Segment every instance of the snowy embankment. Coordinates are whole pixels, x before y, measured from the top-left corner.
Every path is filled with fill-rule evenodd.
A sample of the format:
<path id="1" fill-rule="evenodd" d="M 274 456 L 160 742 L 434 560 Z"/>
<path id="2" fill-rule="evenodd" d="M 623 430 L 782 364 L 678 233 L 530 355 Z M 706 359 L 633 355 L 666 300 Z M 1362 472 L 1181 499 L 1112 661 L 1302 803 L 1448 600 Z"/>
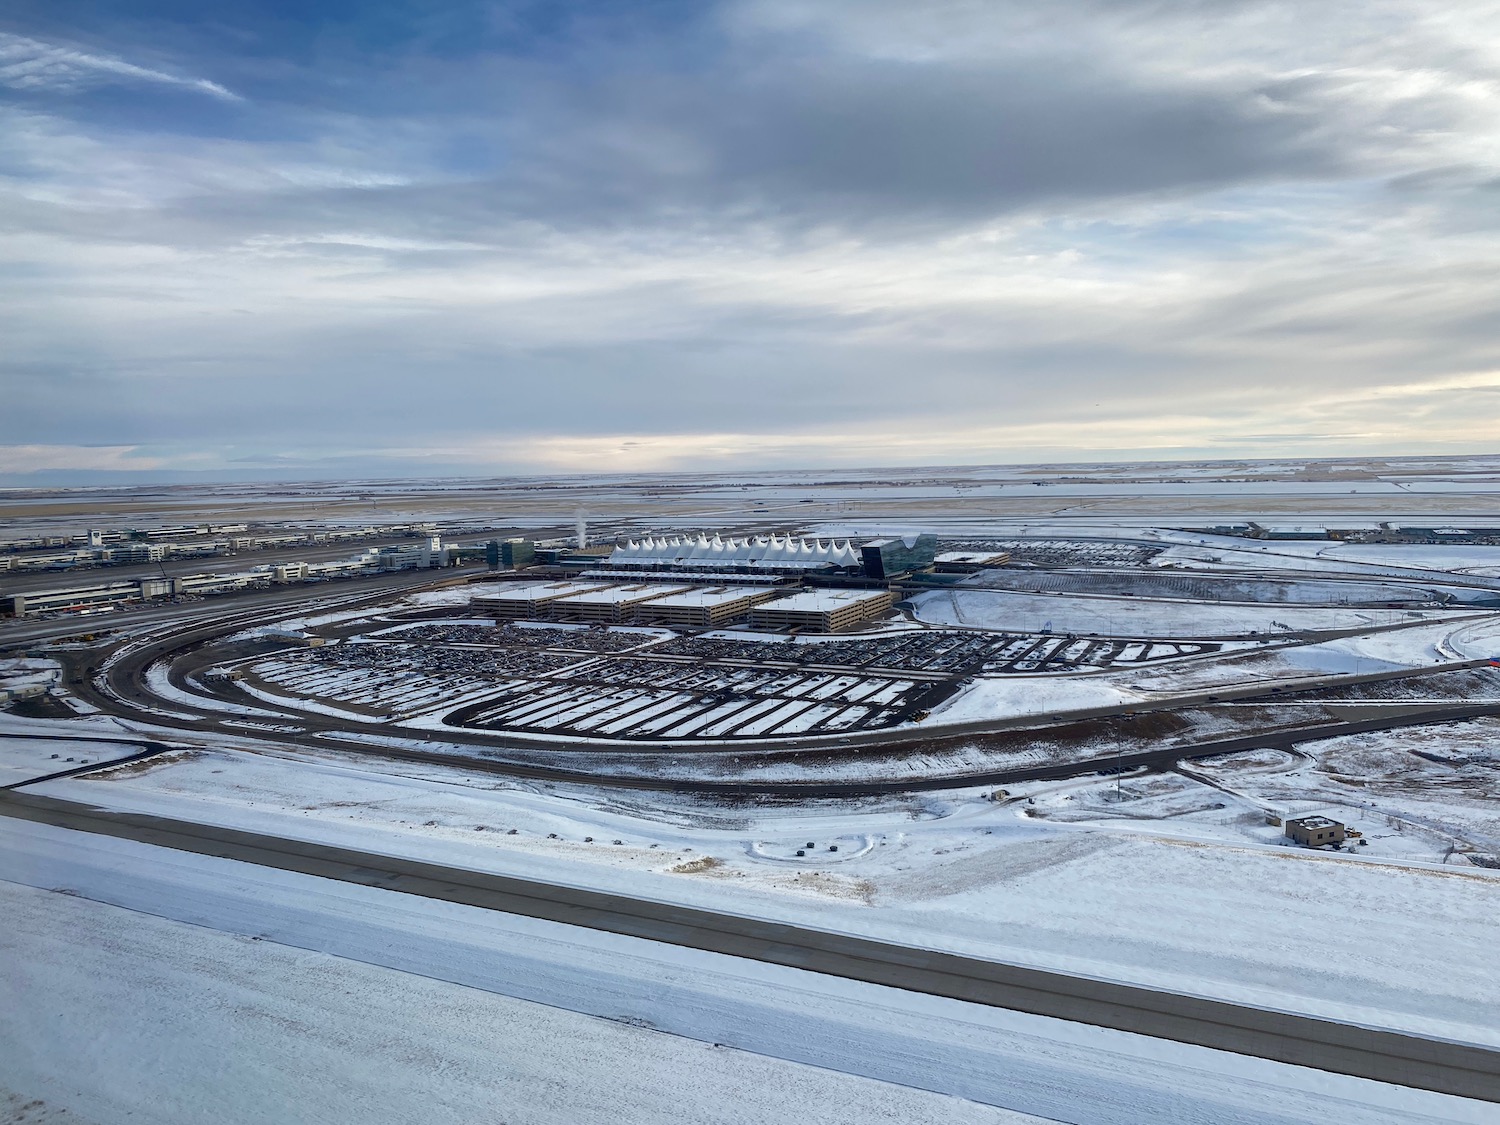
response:
<path id="1" fill-rule="evenodd" d="M 530 1122 L 710 1120 L 846 1122 L 936 1120 L 996 1124 L 1060 1119 L 1085 1125 L 1167 1120 L 1263 1125 L 1268 1091 L 1282 1123 L 1356 1119 L 1365 1125 L 1481 1122 L 1484 1107 L 1462 1100 L 593 931 L 30 824 L 0 821 L 0 874 L 25 885 L 1 884 L 15 1016 L 0 1027 L 0 1050 L 15 1093 L 103 1123 L 142 1115 L 160 1123 L 375 1119 L 387 1122 L 513 1118 L 519 1105 Z M 32 888 L 68 886 L 69 896 Z"/>
<path id="2" fill-rule="evenodd" d="M 1484 621 L 1474 623 L 1456 630 L 1447 637 L 1445 646 L 1455 657 L 1467 659 L 1500 659 L 1500 614 Z"/>
<path id="3" fill-rule="evenodd" d="M 1136 674 L 1085 676 L 1008 676 L 981 678 L 935 709 L 932 714 L 918 729 L 937 731 L 941 726 L 1130 705 L 1147 697 L 1132 688 Z"/>

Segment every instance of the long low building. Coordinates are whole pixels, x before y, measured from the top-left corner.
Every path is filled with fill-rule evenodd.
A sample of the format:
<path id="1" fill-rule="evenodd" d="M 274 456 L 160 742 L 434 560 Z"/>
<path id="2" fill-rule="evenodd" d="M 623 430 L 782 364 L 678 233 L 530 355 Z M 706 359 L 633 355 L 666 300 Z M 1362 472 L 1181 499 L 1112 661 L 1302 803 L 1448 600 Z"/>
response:
<path id="1" fill-rule="evenodd" d="M 646 537 L 617 545 L 606 561 L 611 568 L 632 568 L 646 570 L 793 573 L 861 568 L 863 556 L 848 541 L 805 539 L 788 536 L 712 537 L 701 534 L 694 536 Z"/>
<path id="2" fill-rule="evenodd" d="M 817 632 L 832 632 L 847 628 L 886 612 L 892 604 L 891 592 L 859 589 L 811 589 L 753 607 L 748 623 L 754 628 L 772 630 L 799 630 Z"/>
<path id="3" fill-rule="evenodd" d="M 656 599 L 693 589 L 679 584 L 631 584 L 609 586 L 553 599 L 545 604 L 554 620 L 601 623 L 617 623 L 633 619 L 634 612 Z"/>
<path id="4" fill-rule="evenodd" d="M 717 627 L 745 619 L 756 605 L 774 598 L 781 592 L 773 588 L 735 586 L 709 589 L 683 589 L 679 587 L 680 592 L 657 598 L 636 607 L 636 619 L 644 623 L 695 627 Z"/>
<path id="5" fill-rule="evenodd" d="M 721 571 L 693 571 L 687 575 L 677 570 L 645 570 L 633 569 L 591 568 L 582 572 L 579 577 L 583 579 L 596 579 L 639 583 L 647 581 L 690 582 L 700 585 L 717 587 L 737 585 L 754 586 L 787 585 L 798 581 L 797 576 L 760 571 L 742 573 Z"/>
<path id="6" fill-rule="evenodd" d="M 531 619 L 550 614 L 550 604 L 558 599 L 605 588 L 605 583 L 563 580 L 550 582 L 503 584 L 493 593 L 478 595 L 471 599 L 470 607 L 479 612 L 491 613 L 501 620 L 514 620 Z"/>
<path id="7" fill-rule="evenodd" d="M 936 554 L 933 561 L 934 569 L 940 573 L 973 573 L 980 570 L 1003 567 L 1009 564 L 1012 555 L 1007 551 L 976 550 L 978 551 L 950 551 Z"/>
<path id="8" fill-rule="evenodd" d="M 47 612 L 74 611 L 133 602 L 170 595 L 173 591 L 172 582 L 166 579 L 146 579 L 16 594 L 0 599 L 0 608 L 16 617 Z"/>

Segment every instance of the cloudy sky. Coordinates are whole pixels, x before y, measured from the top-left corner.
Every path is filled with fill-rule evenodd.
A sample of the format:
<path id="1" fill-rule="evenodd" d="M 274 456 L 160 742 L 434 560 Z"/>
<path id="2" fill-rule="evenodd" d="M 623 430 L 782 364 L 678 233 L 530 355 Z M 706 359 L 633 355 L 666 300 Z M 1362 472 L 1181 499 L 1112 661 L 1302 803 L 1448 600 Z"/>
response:
<path id="1" fill-rule="evenodd" d="M 5 479 L 104 479 L 118 473 L 334 476 L 1496 451 L 1500 429 L 1500 4 L 1419 0 L 1324 0 L 1320 4 L 1147 0 L 786 0 L 431 3 L 426 0 L 6 1 L 0 16 L 0 466 Z"/>

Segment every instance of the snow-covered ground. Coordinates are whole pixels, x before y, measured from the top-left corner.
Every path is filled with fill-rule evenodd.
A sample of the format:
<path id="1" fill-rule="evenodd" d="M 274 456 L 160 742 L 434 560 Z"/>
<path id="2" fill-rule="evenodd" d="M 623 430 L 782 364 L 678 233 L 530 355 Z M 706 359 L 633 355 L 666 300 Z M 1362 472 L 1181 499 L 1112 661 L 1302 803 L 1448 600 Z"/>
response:
<path id="1" fill-rule="evenodd" d="M 899 1084 L 701 1041 L 441 979 L 454 971 L 427 964 L 427 974 L 341 956 L 241 936 L 248 916 L 200 915 L 196 925 L 140 912 L 0 881 L 5 928 L 7 1019 L 0 1022 L 0 1085 L 12 1096 L 6 1121 L 83 1121 L 105 1125 L 134 1118 L 164 1125 L 221 1123 L 515 1121 L 572 1125 L 584 1121 L 882 1121 L 1027 1122 L 1037 1118 Z M 39 1100 L 28 1116 L 19 1106 Z M 318 939 L 304 929 L 303 946 Z"/>
<path id="2" fill-rule="evenodd" d="M 1233 650 L 1225 655 L 1149 665 L 1127 671 L 1117 668 L 1102 673 L 980 677 L 934 711 L 929 723 L 934 726 L 1134 704 L 1168 696 L 1226 688 L 1258 688 L 1278 684 L 1289 690 L 1300 682 L 1315 682 L 1329 676 L 1362 675 L 1429 667 L 1491 650 L 1490 637 L 1500 641 L 1500 618 L 1489 617 L 1471 624 L 1433 623 L 1308 644 L 1284 644 L 1257 650 Z"/>
<path id="3" fill-rule="evenodd" d="M 1004 631 L 1035 632 L 1046 629 L 1056 633 L 1133 637 L 1235 637 L 1253 634 L 1272 636 L 1293 631 L 1335 630 L 1388 625 L 1407 619 L 1403 610 L 1317 607 L 1265 603 L 1252 605 L 1218 604 L 1138 598 L 1042 594 L 974 587 L 962 587 L 922 593 L 913 598 L 917 618 L 931 624 L 973 626 Z M 1424 616 L 1439 617 L 1450 611 L 1423 610 Z"/>
<path id="4" fill-rule="evenodd" d="M 150 769 L 126 768 L 117 776 L 46 783 L 33 791 L 126 809 L 181 817 L 809 924 L 1008 960 L 1500 1045 L 1500 980 L 1488 968 L 1500 898 L 1500 874 L 1447 863 L 1438 841 L 1375 840 L 1362 859 L 1286 847 L 1259 805 L 1207 787 L 1160 808 L 1126 782 L 1122 801 L 1113 803 L 1108 782 L 1026 786 L 1021 799 L 999 805 L 977 791 L 785 808 L 721 807 L 655 795 L 513 786 L 456 771 L 208 751 Z M 1353 792 L 1310 784 L 1286 800 L 1296 813 L 1357 800 Z M 1361 935 L 1358 958 L 1330 957 L 1329 934 Z M 1351 821 L 1384 834 L 1385 815 L 1367 810 Z"/>
<path id="5" fill-rule="evenodd" d="M 1139 672 L 1092 676 L 1009 676 L 980 678 L 934 710 L 926 725 L 934 728 L 944 725 L 1126 705 L 1147 698 L 1130 686 Z"/>
<path id="6" fill-rule="evenodd" d="M 1014 1121 L 1014 1110 L 1068 1122 L 1485 1121 L 1488 1107 L 702 955 L 0 819 L 1 930 L 0 1121 L 35 1097 L 62 1120 L 433 1120 Z M 502 782 L 493 775 L 348 756 L 266 752 L 232 736 L 190 736 L 157 762 L 33 787 L 57 796 L 631 894 L 1500 1046 L 1500 982 L 1492 963 L 1500 914 L 1498 719 L 1341 738 L 1187 764 L 1177 773 L 1025 784 L 1000 801 L 976 790 L 802 805 L 722 805 L 667 795 Z M 1094 466 L 1065 481 L 1049 470 L 968 470 L 891 483 L 854 474 L 837 486 L 790 474 L 760 482 L 751 498 L 715 493 L 708 511 L 727 520 L 772 500 L 798 520 L 842 519 L 840 534 L 925 530 L 962 537 L 1097 536 L 1120 562 L 1162 548 L 1135 594 L 1198 583 L 1181 572 L 1243 573 L 1247 605 L 958 587 L 916 595 L 923 622 L 1143 638 L 1258 635 L 1234 652 L 1100 672 L 978 677 L 914 729 L 940 735 L 944 724 L 1160 702 L 1176 694 L 1281 685 L 1500 655 L 1500 615 L 1281 604 L 1368 599 L 1372 581 L 1480 600 L 1500 594 L 1500 548 L 1258 542 L 1148 526 L 1271 517 L 1459 522 L 1494 505 L 1496 481 L 1233 479 L 1244 467 L 1171 466 L 1146 473 Z M 867 773 L 874 758 L 753 763 L 689 752 L 636 758 L 634 769 L 835 777 Z M 131 748 L 0 738 L 0 775 L 18 780 Z M 1272 817 L 1329 814 L 1364 833 L 1347 854 L 1289 847 Z M 952 738 L 899 764 L 912 773 L 987 764 L 981 747 Z M 120 734 L 114 719 L 31 721 L 0 713 L 0 730 Z M 439 727 L 445 689 L 392 680 L 392 698 Z M 753 717 L 809 726 L 827 707 L 822 688 Z M 335 624 L 366 616 L 322 600 L 276 628 Z M 397 609 L 465 606 L 474 590 L 460 586 L 392 602 Z M 1291 630 L 1380 627 L 1381 631 L 1309 645 L 1282 644 Z M 549 719 L 618 722 L 625 703 L 597 712 L 561 697 Z M 1255 710 L 1229 703 L 1189 715 L 1196 735 Z M 556 761 L 627 763 L 556 735 Z M 1355 715 L 1408 698 L 1371 689 L 1372 702 L 1337 702 Z M 370 742 L 456 750 L 383 735 L 370 728 Z M 1007 764 L 1049 753 L 1040 735 Z M 728 720 L 706 712 L 691 722 L 709 730 Z M 227 721 L 255 726 L 254 707 Z M 634 511 L 619 526 L 661 517 Z"/>
<path id="7" fill-rule="evenodd" d="M 0 900 L 8 1019 L 0 1022 L 0 1056 L 10 1104 L 101 1125 L 134 1117 L 159 1123 L 329 1121 L 701 1122 L 1066 1122 L 1095 1125 L 1166 1121 L 1188 1125 L 1249 1125 L 1340 1120 L 1372 1125 L 1482 1123 L 1487 1105 L 597 932 L 0 818 Z"/>
<path id="8" fill-rule="evenodd" d="M 116 759 L 140 750 L 137 744 L 75 741 L 63 737 L 52 739 L 22 738 L 0 735 L 0 785 L 7 785 L 86 764 Z"/>
<path id="9" fill-rule="evenodd" d="M 1179 534 L 1176 543 L 1151 560 L 1154 567 L 1216 570 L 1310 572 L 1396 578 L 1409 581 L 1427 576 L 1439 581 L 1442 575 L 1468 576 L 1475 588 L 1468 592 L 1439 584 L 1464 600 L 1496 596 L 1496 548 L 1483 546 L 1363 545 L 1309 541 L 1260 542 L 1225 536 L 1187 538 Z"/>

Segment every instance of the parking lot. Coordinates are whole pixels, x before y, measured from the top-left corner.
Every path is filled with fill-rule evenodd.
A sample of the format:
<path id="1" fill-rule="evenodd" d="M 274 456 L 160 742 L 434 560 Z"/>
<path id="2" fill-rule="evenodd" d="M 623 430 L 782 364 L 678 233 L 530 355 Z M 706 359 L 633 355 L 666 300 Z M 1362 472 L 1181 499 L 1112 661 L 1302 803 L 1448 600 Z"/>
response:
<path id="1" fill-rule="evenodd" d="M 239 668 L 243 687 L 317 710 L 329 708 L 371 721 L 411 721 L 491 730 L 629 740 L 775 737 L 887 728 L 921 715 L 974 675 L 1098 669 L 1196 654 L 1218 646 L 933 629 L 822 640 L 679 635 L 660 629 L 542 625 L 522 621 L 495 625 L 466 620 L 399 626 L 334 644 L 252 659 Z"/>
<path id="2" fill-rule="evenodd" d="M 650 647 L 652 655 L 689 656 L 704 660 L 787 663 L 801 665 L 953 675 L 1015 673 L 1082 668 L 1102 668 L 1216 652 L 1222 647 L 1212 643 L 1162 642 L 1055 635 L 987 633 L 940 630 L 923 630 L 891 635 L 851 637 L 825 641 L 766 641 L 721 637 L 678 637 Z"/>

